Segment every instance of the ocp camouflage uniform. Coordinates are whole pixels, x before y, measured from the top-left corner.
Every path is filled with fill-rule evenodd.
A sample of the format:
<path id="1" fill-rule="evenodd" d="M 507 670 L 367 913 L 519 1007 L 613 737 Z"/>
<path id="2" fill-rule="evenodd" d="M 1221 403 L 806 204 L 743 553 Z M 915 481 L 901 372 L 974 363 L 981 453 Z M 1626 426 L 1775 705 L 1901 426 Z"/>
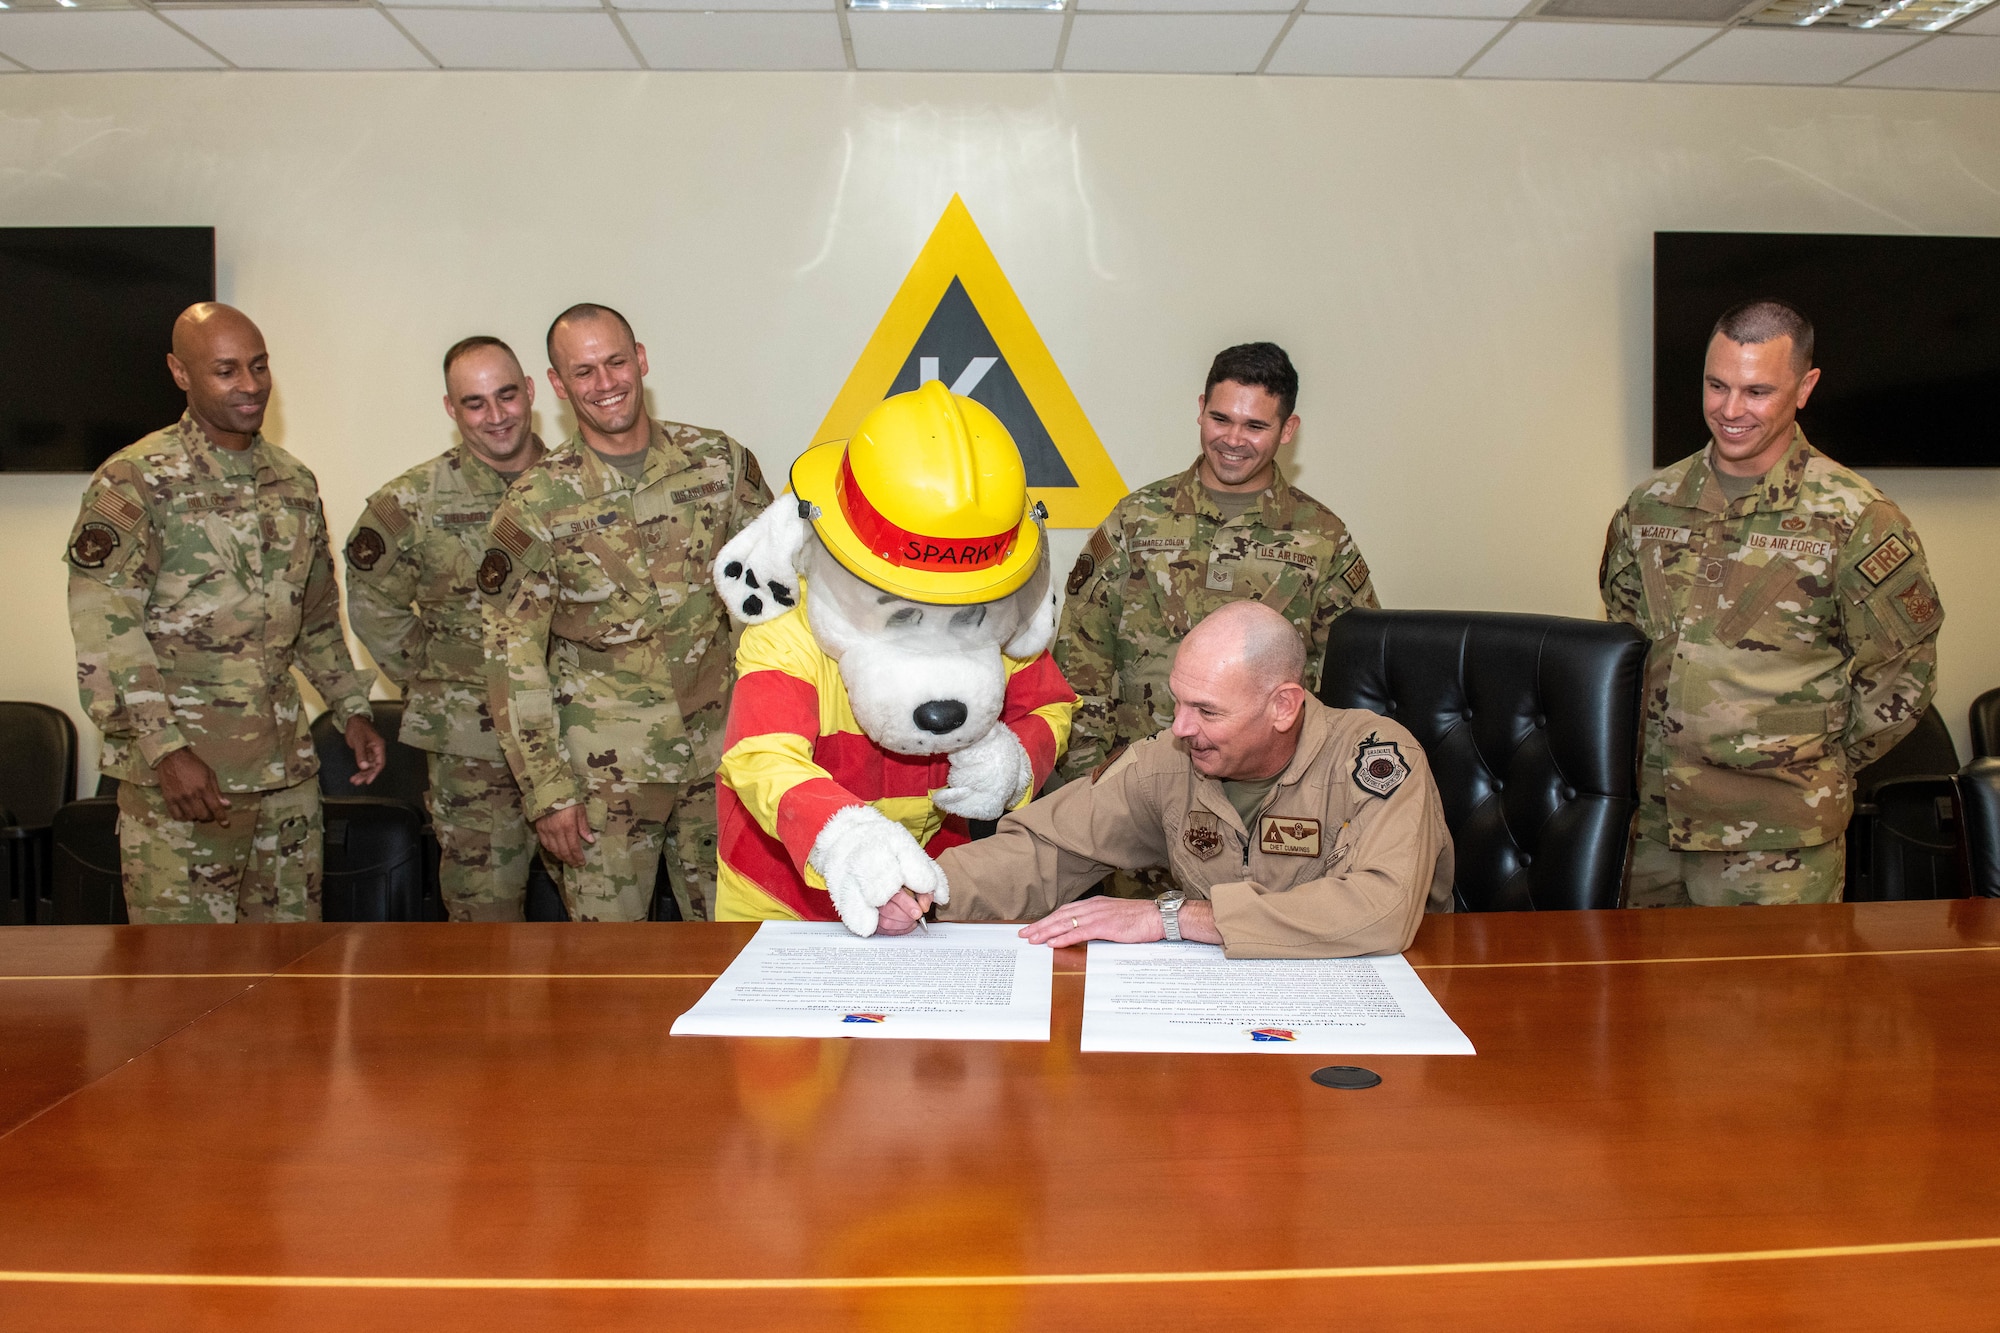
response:
<path id="1" fill-rule="evenodd" d="M 1255 599 L 1285 615 L 1307 642 L 1306 687 L 1316 689 L 1331 622 L 1350 608 L 1378 606 L 1368 567 L 1342 521 L 1325 506 L 1287 482 L 1280 469 L 1256 504 L 1226 523 L 1202 484 L 1198 465 L 1133 492 L 1123 499 L 1092 537 L 1069 575 L 1061 628 L 1052 651 L 1080 701 L 1061 774 L 1069 780 L 1090 773 L 1116 748 L 1168 728 L 1174 706 L 1167 683 L 1177 645 L 1200 620 L 1227 602 Z"/>
<path id="2" fill-rule="evenodd" d="M 598 841 L 586 844 L 583 868 L 560 866 L 562 891 L 573 919 L 636 921 L 647 914 L 663 844 L 673 847 L 672 886 L 684 919 L 707 919 L 712 912 L 715 874 L 715 774 L 733 673 L 734 635 L 708 569 L 719 547 L 772 502 L 754 455 L 721 432 L 656 421 L 642 476 L 635 485 L 575 436 L 515 485 L 496 512 L 476 582 L 486 597 L 484 625 L 490 706 L 501 744 L 521 788 L 529 820 L 581 802 Z"/>
<path id="3" fill-rule="evenodd" d="M 1933 695 L 1937 632 L 1944 618 L 1919 542 L 1902 512 L 1862 477 L 1819 454 L 1796 429 L 1790 448 L 1750 493 L 1728 504 L 1704 451 L 1658 472 L 1635 491 L 1610 526 L 1599 580 L 1609 617 L 1636 625 L 1653 640 L 1646 667 L 1640 803 L 1628 902 L 1636 904 L 1838 901 L 1844 876 L 1843 837 L 1853 806 L 1852 775 L 1912 730 Z"/>
<path id="4" fill-rule="evenodd" d="M 329 703 L 337 724 L 371 716 L 367 695 L 372 674 L 355 670 L 341 632 L 338 594 L 316 480 L 300 461 L 258 436 L 246 452 L 220 449 L 189 415 L 116 453 L 92 477 L 68 546 L 70 618 L 77 648 L 79 692 L 89 716 L 104 732 L 101 771 L 121 780 L 119 833 L 124 894 L 134 923 L 317 920 L 320 911 L 321 821 L 316 755 L 292 669 L 299 669 Z M 155 765 L 181 747 L 208 763 L 232 807 L 221 823 L 195 823 L 170 816 Z"/>
<path id="5" fill-rule="evenodd" d="M 516 921 L 524 919 L 526 884 L 537 844 L 487 708 L 482 613 L 476 573 L 487 546 L 491 515 L 508 489 L 508 480 L 463 443 L 401 475 L 371 496 L 346 545 L 349 624 L 406 699 L 399 740 L 428 754 L 430 819 L 441 849 L 440 890 L 451 920 Z"/>

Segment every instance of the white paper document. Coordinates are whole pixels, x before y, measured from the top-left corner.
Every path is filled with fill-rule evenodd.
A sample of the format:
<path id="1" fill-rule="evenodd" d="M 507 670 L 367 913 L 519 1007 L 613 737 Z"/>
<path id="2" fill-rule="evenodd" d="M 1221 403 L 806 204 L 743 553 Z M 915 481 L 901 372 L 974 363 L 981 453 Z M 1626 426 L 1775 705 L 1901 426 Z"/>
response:
<path id="1" fill-rule="evenodd" d="M 902 937 L 857 937 L 839 923 L 766 922 L 699 1001 L 671 1024 L 673 1035 L 905 1038 L 1049 1041 L 1053 950 L 1025 942 L 1012 925 L 936 924 Z"/>
<path id="2" fill-rule="evenodd" d="M 1132 945 L 1091 942 L 1088 949 L 1081 1047 L 1083 1051 L 1312 1053 L 1317 1054 L 1474 1054 L 1473 1047 L 1401 955 L 1321 960 L 1229 960 L 1215 945 L 1164 942 Z"/>

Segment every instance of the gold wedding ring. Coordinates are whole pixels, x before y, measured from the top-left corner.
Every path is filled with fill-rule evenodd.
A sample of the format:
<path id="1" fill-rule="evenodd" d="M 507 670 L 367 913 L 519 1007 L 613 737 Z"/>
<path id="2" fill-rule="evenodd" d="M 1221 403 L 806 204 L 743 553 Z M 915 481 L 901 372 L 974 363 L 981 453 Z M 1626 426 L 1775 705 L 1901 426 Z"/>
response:
<path id="1" fill-rule="evenodd" d="M 1076 916 L 1072 916 L 1071 922 L 1073 930 L 1079 927 L 1079 920 Z"/>

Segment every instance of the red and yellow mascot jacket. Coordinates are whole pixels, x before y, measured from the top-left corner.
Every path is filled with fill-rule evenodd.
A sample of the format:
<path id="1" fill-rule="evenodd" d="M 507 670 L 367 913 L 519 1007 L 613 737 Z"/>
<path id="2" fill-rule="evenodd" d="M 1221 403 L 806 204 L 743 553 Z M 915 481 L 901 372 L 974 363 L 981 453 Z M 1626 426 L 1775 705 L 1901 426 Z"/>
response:
<path id="1" fill-rule="evenodd" d="M 929 793 L 948 784 L 950 755 L 908 756 L 885 750 L 866 735 L 853 714 L 837 664 L 818 647 L 802 604 L 786 614 L 742 631 L 718 781 L 719 857 L 716 914 L 717 920 L 838 920 L 830 896 L 807 858 L 821 830 L 835 811 L 865 803 L 903 825 L 932 856 L 968 840 L 964 820 L 937 809 Z M 1077 697 L 1046 650 L 1032 660 L 1005 659 L 1008 676 L 1000 720 L 1014 732 L 1031 760 L 1034 777 L 1030 796 L 1046 780 L 1066 746 Z"/>

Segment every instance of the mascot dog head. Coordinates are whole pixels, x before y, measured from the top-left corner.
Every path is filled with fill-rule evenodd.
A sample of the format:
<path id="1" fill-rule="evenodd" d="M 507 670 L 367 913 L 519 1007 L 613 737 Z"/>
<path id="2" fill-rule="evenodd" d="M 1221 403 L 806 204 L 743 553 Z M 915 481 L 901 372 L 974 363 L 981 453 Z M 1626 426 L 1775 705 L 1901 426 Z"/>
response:
<path id="1" fill-rule="evenodd" d="M 891 752 L 913 755 L 956 753 L 983 739 L 998 721 L 1006 680 L 1002 655 L 1026 659 L 1042 653 L 1053 637 L 1056 614 L 1040 505 L 1029 506 L 1021 456 L 1003 426 L 988 409 L 934 381 L 878 404 L 850 439 L 814 446 L 792 467 L 792 496 L 784 497 L 723 547 L 714 565 L 715 586 L 738 620 L 750 625 L 777 618 L 798 604 L 801 577 L 811 591 L 805 610 L 817 644 L 837 663 L 857 720 L 870 738 Z"/>

